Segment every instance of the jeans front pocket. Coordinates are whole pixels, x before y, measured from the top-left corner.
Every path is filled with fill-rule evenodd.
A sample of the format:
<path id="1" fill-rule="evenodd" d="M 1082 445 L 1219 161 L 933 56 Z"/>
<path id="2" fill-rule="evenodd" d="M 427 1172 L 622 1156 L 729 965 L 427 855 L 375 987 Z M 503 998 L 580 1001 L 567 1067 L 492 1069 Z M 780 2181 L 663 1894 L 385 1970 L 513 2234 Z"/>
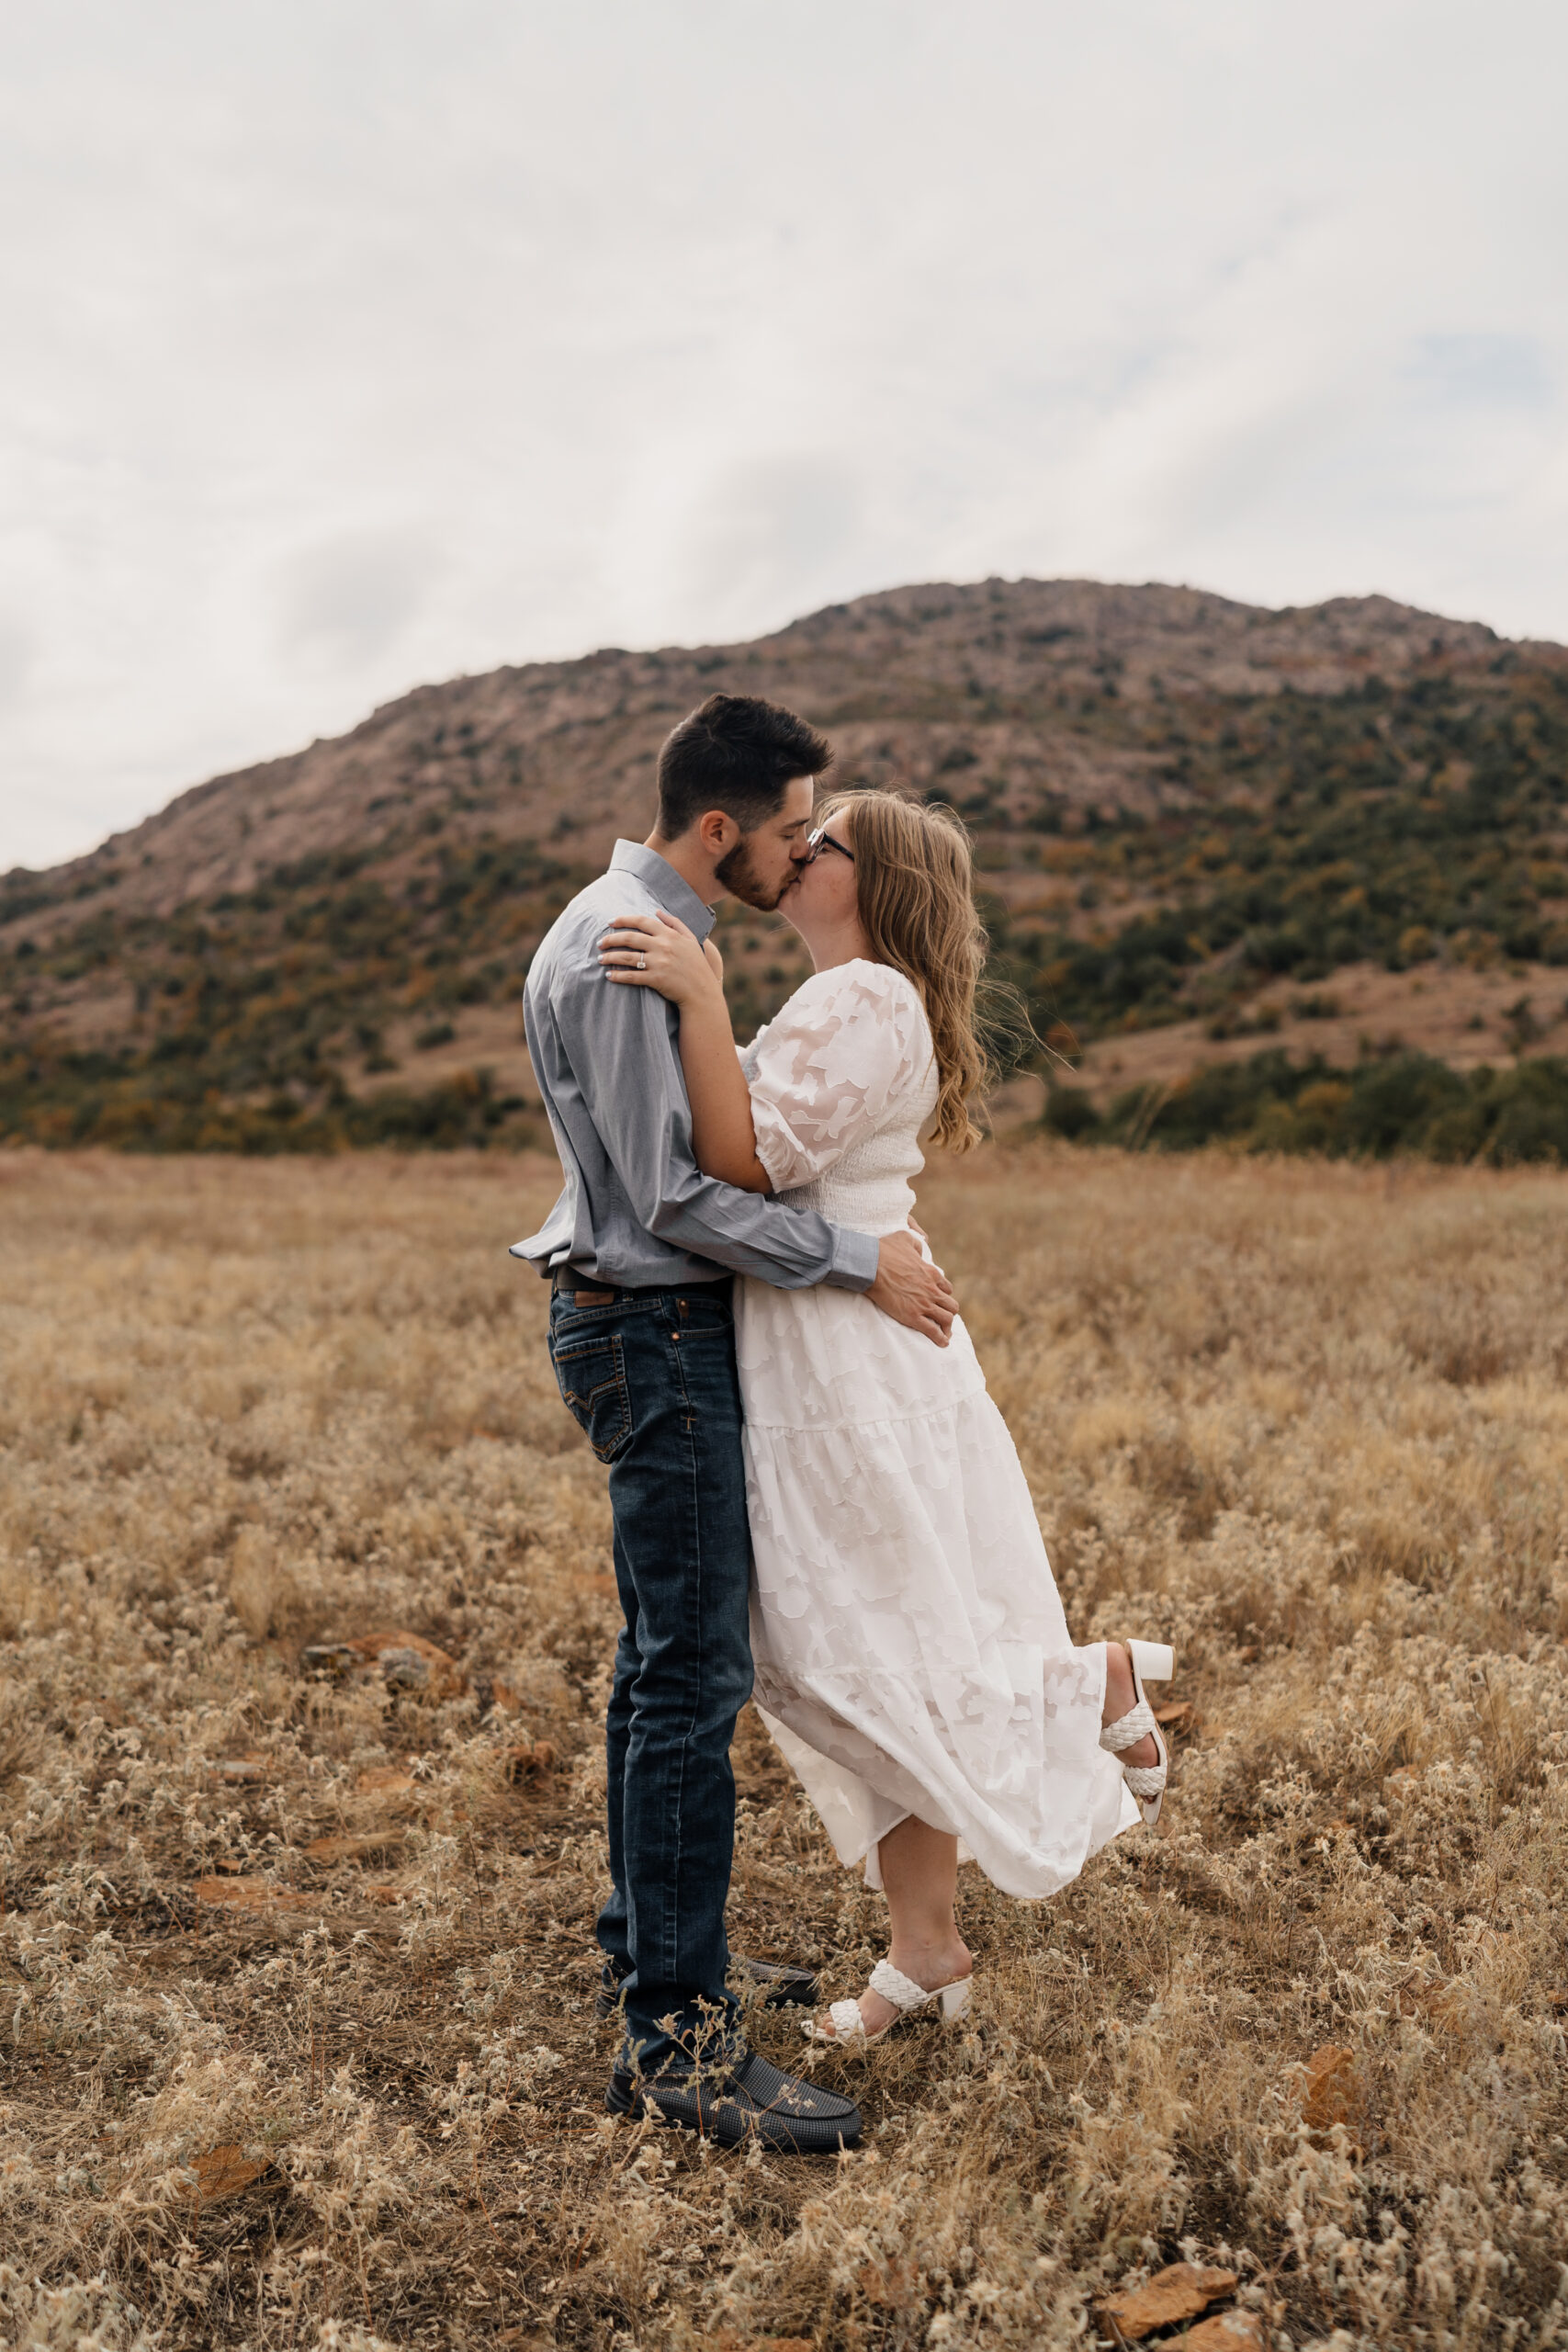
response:
<path id="1" fill-rule="evenodd" d="M 589 1439 L 596 1456 L 604 1463 L 612 1463 L 625 1449 L 632 1434 L 632 1415 L 620 1336 L 604 1334 L 575 1342 L 551 1343 L 551 1353 L 562 1398 Z"/>

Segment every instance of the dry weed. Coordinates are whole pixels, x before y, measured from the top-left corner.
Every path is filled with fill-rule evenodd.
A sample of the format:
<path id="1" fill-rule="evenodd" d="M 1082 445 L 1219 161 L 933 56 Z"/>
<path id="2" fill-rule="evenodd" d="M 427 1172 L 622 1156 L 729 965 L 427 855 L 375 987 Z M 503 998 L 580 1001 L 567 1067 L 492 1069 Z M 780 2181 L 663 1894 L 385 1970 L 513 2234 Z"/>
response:
<path id="1" fill-rule="evenodd" d="M 980 1989 L 963 2030 L 919 2027 L 862 2064 L 822 2058 L 863 2099 L 866 2143 L 834 2167 L 714 2151 L 610 2122 L 600 2104 L 613 2037 L 592 2022 L 592 1919 L 604 1883 L 599 1724 L 614 1628 L 603 1476 L 557 1401 L 542 1347 L 543 1289 L 502 1254 L 551 1189 L 544 1165 L 453 1159 L 307 1164 L 4 1158 L 0 1547 L 0 2340 L 38 2346 L 1034 2346 L 1093 2341 L 1102 2304 L 1181 2261 L 1240 2278 L 1224 2342 L 1452 2347 L 1568 2343 L 1563 1927 L 1568 1821 L 1562 1636 L 1568 1622 L 1568 1184 L 1558 1179 L 1018 1151 L 931 1177 L 921 1200 L 1023 1455 L 1077 1632 L 1175 1638 L 1178 1780 L 1162 1836 L 1122 1839 L 1051 1906 L 1018 1905 L 966 1872 L 962 1905 Z M 881 1903 L 837 1869 L 813 1816 L 750 1716 L 737 1746 L 741 1804 L 731 1932 L 740 1948 L 821 1962 L 834 1993 L 852 1990 L 882 1944 Z M 759 2044 L 786 2063 L 803 2051 L 790 2019 L 758 2017 Z"/>

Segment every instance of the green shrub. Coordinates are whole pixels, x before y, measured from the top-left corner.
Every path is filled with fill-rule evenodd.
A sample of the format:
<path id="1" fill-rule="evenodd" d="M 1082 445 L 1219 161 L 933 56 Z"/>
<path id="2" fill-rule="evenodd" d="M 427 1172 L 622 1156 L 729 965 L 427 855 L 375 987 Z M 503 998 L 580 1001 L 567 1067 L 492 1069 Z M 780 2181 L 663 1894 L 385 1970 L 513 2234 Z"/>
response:
<path id="1" fill-rule="evenodd" d="M 1050 1089 L 1043 1115 L 1043 1123 L 1050 1131 L 1070 1140 L 1078 1140 L 1100 1126 L 1100 1115 L 1088 1091 L 1081 1087 L 1056 1085 Z"/>
<path id="2" fill-rule="evenodd" d="M 1216 1142 L 1247 1151 L 1314 1152 L 1373 1159 L 1406 1153 L 1450 1161 L 1481 1160 L 1498 1167 L 1530 1161 L 1568 1165 L 1568 1060 L 1550 1057 L 1461 1076 L 1435 1057 L 1414 1050 L 1364 1060 L 1351 1070 L 1335 1069 L 1319 1055 L 1295 1064 L 1278 1048 L 1235 1062 L 1201 1067 L 1168 1090 L 1144 1086 L 1125 1091 L 1101 1117 L 1081 1089 L 1054 1088 L 1042 1124 L 1066 1137 L 1167 1150 L 1190 1150 Z"/>

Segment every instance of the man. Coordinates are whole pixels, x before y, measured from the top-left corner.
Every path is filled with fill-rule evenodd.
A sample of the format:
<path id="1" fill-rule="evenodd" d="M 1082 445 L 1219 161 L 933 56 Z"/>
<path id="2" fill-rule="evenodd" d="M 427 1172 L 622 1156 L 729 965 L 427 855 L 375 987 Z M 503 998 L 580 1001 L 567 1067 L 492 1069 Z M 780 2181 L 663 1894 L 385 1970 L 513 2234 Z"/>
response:
<path id="1" fill-rule="evenodd" d="M 550 1350 L 562 1396 L 610 1470 L 615 1576 L 624 1613 L 607 1724 L 609 1850 L 613 1890 L 597 1924 L 607 1993 L 624 2003 L 625 2036 L 606 2097 L 613 2112 L 651 2103 L 666 2120 L 730 2143 L 752 2132 L 781 2149 L 832 2151 L 860 2136 L 854 2104 L 773 2067 L 745 2045 L 724 1928 L 735 1826 L 730 1738 L 753 1679 L 748 1629 L 750 1554 L 730 1292 L 735 1272 L 791 1288 L 827 1283 L 864 1292 L 882 1310 L 945 1346 L 957 1301 L 908 1232 L 878 1239 L 704 1176 L 694 1160 L 674 1008 L 652 990 L 611 986 L 598 959 L 600 937 L 618 916 L 666 910 L 705 941 L 716 899 L 727 893 L 770 910 L 807 855 L 815 783 L 832 757 L 826 741 L 796 716 L 756 698 L 713 695 L 672 731 L 659 754 L 657 827 L 644 843 L 618 842 L 606 875 L 577 895 L 535 955 L 524 999 L 527 1043 L 567 1181 L 542 1229 L 513 1248 L 552 1281 Z M 808 1976 L 743 1964 L 778 1999 L 815 1997 Z"/>

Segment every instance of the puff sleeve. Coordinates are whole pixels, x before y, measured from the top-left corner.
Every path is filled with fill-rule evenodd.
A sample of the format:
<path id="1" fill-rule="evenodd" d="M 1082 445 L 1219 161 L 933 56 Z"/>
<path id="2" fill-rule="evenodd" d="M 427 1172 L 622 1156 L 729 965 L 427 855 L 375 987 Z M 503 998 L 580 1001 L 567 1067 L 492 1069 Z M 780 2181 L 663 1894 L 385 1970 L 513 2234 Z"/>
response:
<path id="1" fill-rule="evenodd" d="M 851 1148 L 877 1131 L 910 1088 L 922 1082 L 932 1056 L 923 1007 L 912 982 L 890 967 L 858 959 L 812 977 L 761 1033 L 742 1058 L 750 1091 L 757 1154 L 776 1192 L 786 1192 L 824 1175 Z"/>

